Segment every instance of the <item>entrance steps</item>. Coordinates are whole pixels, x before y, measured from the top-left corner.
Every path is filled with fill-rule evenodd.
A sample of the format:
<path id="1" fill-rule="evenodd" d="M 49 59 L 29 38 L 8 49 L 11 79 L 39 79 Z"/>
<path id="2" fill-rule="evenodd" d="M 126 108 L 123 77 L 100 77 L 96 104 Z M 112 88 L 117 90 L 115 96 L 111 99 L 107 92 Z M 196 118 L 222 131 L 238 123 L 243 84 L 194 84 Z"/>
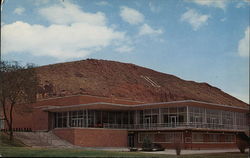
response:
<path id="1" fill-rule="evenodd" d="M 61 139 L 54 134 L 53 135 L 52 131 L 46 132 L 42 132 L 38 131 L 40 132 L 14 132 L 14 136 L 28 146 L 35 147 L 40 147 L 57 148 L 75 148 L 78 147 L 66 141 Z"/>

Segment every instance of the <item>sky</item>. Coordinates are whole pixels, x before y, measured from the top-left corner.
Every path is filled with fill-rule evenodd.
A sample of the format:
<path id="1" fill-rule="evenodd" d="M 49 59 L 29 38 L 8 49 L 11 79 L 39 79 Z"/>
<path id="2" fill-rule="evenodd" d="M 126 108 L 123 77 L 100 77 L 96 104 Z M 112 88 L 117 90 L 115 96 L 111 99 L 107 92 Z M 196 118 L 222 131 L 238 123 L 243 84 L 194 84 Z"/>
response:
<path id="1" fill-rule="evenodd" d="M 2 60 L 18 61 L 22 64 L 33 63 L 38 66 L 70 61 L 83 60 L 89 58 L 110 60 L 131 63 L 165 73 L 174 75 L 185 80 L 192 80 L 198 82 L 206 82 L 243 101 L 249 103 L 249 30 L 250 26 L 249 22 L 250 0 L 98 0 L 6 0 L 1 8 L 1 56 Z"/>

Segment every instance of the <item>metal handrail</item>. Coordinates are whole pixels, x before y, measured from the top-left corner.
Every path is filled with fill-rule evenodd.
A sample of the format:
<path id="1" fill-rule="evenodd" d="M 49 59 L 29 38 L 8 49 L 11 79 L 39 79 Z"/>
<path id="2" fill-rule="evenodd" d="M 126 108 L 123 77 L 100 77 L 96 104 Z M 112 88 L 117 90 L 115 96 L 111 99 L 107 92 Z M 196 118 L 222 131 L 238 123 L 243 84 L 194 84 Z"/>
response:
<path id="1" fill-rule="evenodd" d="M 195 128 L 212 129 L 230 129 L 241 130 L 245 130 L 249 128 L 246 126 L 239 125 L 221 124 L 203 123 L 177 123 L 173 124 L 169 123 L 159 123 L 141 124 L 114 124 L 104 123 L 103 126 L 103 128 L 107 128 L 122 129 L 154 129 L 171 128 Z"/>

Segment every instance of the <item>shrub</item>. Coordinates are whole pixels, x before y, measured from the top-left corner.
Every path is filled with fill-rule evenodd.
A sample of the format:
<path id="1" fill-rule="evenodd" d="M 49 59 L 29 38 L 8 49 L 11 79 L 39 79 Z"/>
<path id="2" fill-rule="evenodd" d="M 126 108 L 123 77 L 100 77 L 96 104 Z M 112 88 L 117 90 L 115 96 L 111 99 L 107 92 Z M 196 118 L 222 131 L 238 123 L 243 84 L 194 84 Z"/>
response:
<path id="1" fill-rule="evenodd" d="M 146 137 L 143 139 L 142 150 L 145 151 L 152 151 L 153 147 L 152 141 L 148 138 L 150 137 Z"/>
<path id="2" fill-rule="evenodd" d="M 164 151 L 166 149 L 160 144 L 154 144 L 154 147 L 155 151 Z"/>
<path id="3" fill-rule="evenodd" d="M 237 146 L 241 153 L 245 153 L 245 150 L 247 147 L 248 146 L 246 142 L 242 140 L 238 140 L 240 141 L 237 141 Z"/>

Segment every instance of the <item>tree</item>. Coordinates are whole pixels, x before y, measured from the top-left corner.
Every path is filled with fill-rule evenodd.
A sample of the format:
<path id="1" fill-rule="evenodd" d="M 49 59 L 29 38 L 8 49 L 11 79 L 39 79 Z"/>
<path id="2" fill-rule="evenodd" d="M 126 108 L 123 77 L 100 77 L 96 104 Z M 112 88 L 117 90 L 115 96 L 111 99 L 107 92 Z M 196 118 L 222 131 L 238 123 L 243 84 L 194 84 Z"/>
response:
<path id="1" fill-rule="evenodd" d="M 9 134 L 9 139 L 12 140 L 13 138 L 13 110 L 15 106 L 27 105 L 36 101 L 36 95 L 38 84 L 38 79 L 33 65 L 20 66 L 17 62 L 13 62 L 1 61 L 0 64 L 0 104 L 2 108 L 4 116 L 5 121 L 7 125 Z"/>
<path id="2" fill-rule="evenodd" d="M 142 145 L 142 150 L 145 151 L 152 151 L 153 147 L 152 141 L 150 140 L 149 136 L 145 136 L 147 137 L 144 137 Z"/>

